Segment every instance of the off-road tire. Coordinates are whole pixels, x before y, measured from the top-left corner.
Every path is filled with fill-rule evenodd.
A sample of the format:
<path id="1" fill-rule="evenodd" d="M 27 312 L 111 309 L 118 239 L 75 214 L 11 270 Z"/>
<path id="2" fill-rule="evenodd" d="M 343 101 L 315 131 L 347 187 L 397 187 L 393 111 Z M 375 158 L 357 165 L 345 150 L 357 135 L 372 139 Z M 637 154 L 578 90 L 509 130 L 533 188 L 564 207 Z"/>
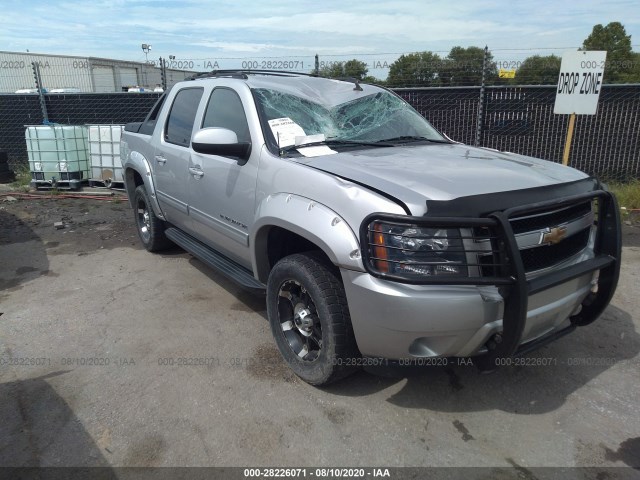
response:
<path id="1" fill-rule="evenodd" d="M 267 284 L 267 312 L 273 335 L 280 353 L 295 374 L 308 383 L 317 386 L 325 385 L 345 377 L 357 370 L 356 366 L 360 357 L 355 340 L 344 288 L 335 268 L 327 263 L 323 257 L 313 252 L 289 255 L 277 262 L 270 273 Z M 299 334 L 301 330 L 286 331 L 284 325 L 289 317 L 292 325 L 296 325 L 295 315 L 290 315 L 295 309 L 290 299 L 296 297 L 289 292 L 296 289 L 301 292 L 300 296 L 307 299 L 313 320 L 306 320 L 320 326 L 321 345 L 312 360 L 305 360 L 296 353 L 289 340 L 294 332 L 309 345 L 308 337 Z M 296 300 L 298 306 L 306 302 Z M 304 345 L 300 351 L 304 353 Z"/>
<path id="2" fill-rule="evenodd" d="M 165 236 L 164 232 L 166 228 L 166 223 L 156 216 L 150 203 L 148 195 L 144 186 L 140 185 L 136 189 L 134 194 L 133 203 L 134 217 L 139 238 L 146 249 L 151 252 L 156 252 L 166 249 L 172 245 L 172 242 Z"/>

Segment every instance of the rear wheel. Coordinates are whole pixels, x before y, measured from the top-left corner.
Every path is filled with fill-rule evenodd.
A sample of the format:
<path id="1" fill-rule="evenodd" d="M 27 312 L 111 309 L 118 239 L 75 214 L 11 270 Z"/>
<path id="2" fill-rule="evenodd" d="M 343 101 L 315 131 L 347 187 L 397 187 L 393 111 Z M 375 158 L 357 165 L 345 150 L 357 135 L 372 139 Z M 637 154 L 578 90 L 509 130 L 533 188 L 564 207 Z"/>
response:
<path id="1" fill-rule="evenodd" d="M 167 248 L 171 245 L 171 241 L 165 236 L 164 231 L 166 227 L 165 223 L 156 216 L 150 204 L 146 190 L 144 186 L 140 185 L 136 189 L 134 194 L 133 209 L 139 237 L 146 249 L 151 252 L 159 251 Z"/>
<path id="2" fill-rule="evenodd" d="M 359 356 L 352 329 L 350 317 L 343 285 L 330 266 L 319 256 L 311 252 L 303 254 L 295 254 L 284 258 L 275 265 L 270 274 L 267 285 L 267 311 L 273 335 L 280 352 L 290 367 L 300 378 L 313 385 L 324 385 L 340 379 L 356 370 L 355 365 Z"/>

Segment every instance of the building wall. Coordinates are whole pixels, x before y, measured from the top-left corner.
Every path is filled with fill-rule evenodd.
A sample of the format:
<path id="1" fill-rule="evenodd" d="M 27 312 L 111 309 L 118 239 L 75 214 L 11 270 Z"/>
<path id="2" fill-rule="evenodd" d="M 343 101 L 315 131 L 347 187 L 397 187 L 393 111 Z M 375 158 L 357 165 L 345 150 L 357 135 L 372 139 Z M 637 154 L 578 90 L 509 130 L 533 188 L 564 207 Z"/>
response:
<path id="1" fill-rule="evenodd" d="M 73 87 L 78 88 L 83 92 L 92 92 L 92 82 L 89 67 L 89 59 L 84 57 L 58 56 L 11 52 L 0 52 L 0 93 L 12 93 L 20 89 L 35 88 L 35 83 L 32 62 L 37 62 L 40 66 L 40 71 L 44 88 L 50 89 L 54 88 Z"/>
<path id="2" fill-rule="evenodd" d="M 162 83 L 160 69 L 151 65 L 143 63 L 93 57 L 59 56 L 17 52 L 8 52 L 0 51 L 0 93 L 13 93 L 20 89 L 35 88 L 35 83 L 32 62 L 39 63 L 43 87 L 49 90 L 56 88 L 78 88 L 81 92 L 94 93 L 109 93 L 126 91 L 127 87 L 140 86 L 153 88 Z M 167 69 L 167 86 L 170 87 L 175 83 L 196 73 L 184 71 Z"/>

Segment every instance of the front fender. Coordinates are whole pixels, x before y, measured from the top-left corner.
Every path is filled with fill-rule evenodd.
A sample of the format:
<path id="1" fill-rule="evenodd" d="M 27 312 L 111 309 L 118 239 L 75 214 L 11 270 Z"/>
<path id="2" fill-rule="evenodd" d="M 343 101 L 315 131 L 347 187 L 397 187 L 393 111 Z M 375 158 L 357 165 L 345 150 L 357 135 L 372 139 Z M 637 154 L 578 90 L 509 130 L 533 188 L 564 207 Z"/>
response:
<path id="1" fill-rule="evenodd" d="M 165 218 L 158 202 L 150 164 L 148 160 L 140 153 L 136 151 L 126 151 L 126 159 L 123 163 L 125 185 L 130 204 L 133 206 L 133 198 L 135 190 L 137 186 L 135 179 L 137 173 L 142 180 L 144 186 L 150 199 L 151 205 L 156 216 L 165 221 Z"/>
<path id="2" fill-rule="evenodd" d="M 266 282 L 270 268 L 268 257 L 268 240 L 269 230 L 274 227 L 279 227 L 292 232 L 304 238 L 318 246 L 328 257 L 337 266 L 353 270 L 364 271 L 360 253 L 360 247 L 358 239 L 351 228 L 341 216 L 326 206 L 307 198 L 297 195 L 285 193 L 278 193 L 267 197 L 261 202 L 256 211 L 256 220 L 250 233 L 251 257 L 253 268 L 259 280 Z"/>

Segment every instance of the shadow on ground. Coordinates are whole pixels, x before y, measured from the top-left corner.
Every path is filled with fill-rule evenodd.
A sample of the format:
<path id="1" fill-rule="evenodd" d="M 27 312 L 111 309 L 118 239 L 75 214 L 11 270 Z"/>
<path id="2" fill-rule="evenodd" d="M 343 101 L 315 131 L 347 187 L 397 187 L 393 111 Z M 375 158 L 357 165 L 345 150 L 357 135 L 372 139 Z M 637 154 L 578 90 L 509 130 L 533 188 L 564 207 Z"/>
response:
<path id="1" fill-rule="evenodd" d="M 406 380 L 402 388 L 386 400 L 402 408 L 413 408 L 447 412 L 472 412 L 498 410 L 517 414 L 532 415 L 553 411 L 562 406 L 570 395 L 610 368 L 640 354 L 640 338 L 628 313 L 610 304 L 602 316 L 591 325 L 579 328 L 571 334 L 527 355 L 527 365 L 503 367 L 492 374 L 480 374 L 475 366 L 452 360 L 444 367 L 396 368 L 375 368 L 361 371 L 322 390 L 334 395 L 353 397 L 371 395 Z M 190 258 L 191 264 L 238 299 L 247 308 L 267 318 L 264 295 L 246 290 L 206 266 L 195 258 Z M 167 255 L 190 255 L 178 248 Z"/>
<path id="2" fill-rule="evenodd" d="M 17 217 L 5 211 L 0 210 L 0 291 L 15 288 L 42 275 L 51 275 L 46 248 L 56 245 L 45 245 L 40 237 L 35 233 L 31 227 Z"/>
<path id="3" fill-rule="evenodd" d="M 341 396 L 364 396 L 383 390 L 405 379 L 404 387 L 389 397 L 386 401 L 404 408 L 415 408 L 446 412 L 472 412 L 498 410 L 519 414 L 540 414 L 555 410 L 564 404 L 567 397 L 613 366 L 637 356 L 640 351 L 640 336 L 636 333 L 630 314 L 610 305 L 601 318 L 591 325 L 580 328 L 572 334 L 528 355 L 532 360 L 530 366 L 516 366 L 504 367 L 491 374 L 483 375 L 473 366 L 450 364 L 445 367 L 426 367 L 419 369 L 382 369 L 359 373 L 325 389 L 329 393 Z M 548 365 L 538 366 L 535 358 Z"/>
<path id="4" fill-rule="evenodd" d="M 48 383 L 47 379 L 68 373 L 64 371 L 58 371 L 36 378 L 0 384 L 0 422 L 2 426 L 0 433 L 0 464 L 4 467 L 51 467 L 76 466 L 109 467 L 109 463 L 68 404 L 56 392 Z M 108 471 L 102 470 L 99 478 L 117 478 L 114 474 L 108 475 Z"/>

